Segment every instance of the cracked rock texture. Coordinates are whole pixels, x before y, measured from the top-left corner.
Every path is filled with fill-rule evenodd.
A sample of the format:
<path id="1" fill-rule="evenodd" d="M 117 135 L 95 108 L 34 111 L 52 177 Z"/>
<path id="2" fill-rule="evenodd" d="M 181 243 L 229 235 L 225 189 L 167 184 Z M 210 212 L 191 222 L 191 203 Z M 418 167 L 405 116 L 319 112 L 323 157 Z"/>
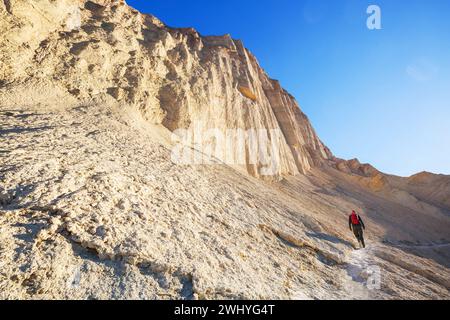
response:
<path id="1" fill-rule="evenodd" d="M 196 130 L 196 134 L 204 136 L 207 129 L 267 129 L 267 145 L 276 145 L 276 150 L 267 153 L 267 159 L 256 159 L 250 162 L 247 155 L 252 152 L 251 142 L 246 141 L 243 153 L 247 158 L 240 162 L 233 149 L 220 141 L 211 141 L 212 148 L 217 148 L 222 160 L 237 164 L 254 176 L 273 176 L 302 173 L 330 158 L 331 154 L 318 138 L 307 118 L 300 110 L 296 101 L 261 69 L 256 59 L 244 46 L 241 41 L 232 39 L 229 35 L 203 37 L 193 29 L 173 29 L 166 26 L 153 16 L 141 14 L 118 1 L 38 1 L 10 1 L 10 5 L 2 13 L 2 42 L 0 56 L 5 66 L 0 69 L 0 78 L 7 83 L 14 81 L 24 82 L 23 96 L 19 103 L 38 102 L 24 92 L 39 85 L 52 92 L 45 100 L 53 99 L 59 101 L 64 93 L 71 93 L 71 100 L 89 99 L 100 94 L 108 94 L 118 101 L 136 106 L 149 122 L 163 125 L 173 131 L 177 129 Z M 276 160 L 277 164 L 267 175 L 264 171 L 264 166 Z M 73 23 L 78 17 L 80 24 Z"/>
<path id="2" fill-rule="evenodd" d="M 0 298 L 7 299 L 435 299 L 449 299 L 450 259 L 450 180 L 448 176 L 423 173 L 407 178 L 385 175 L 369 165 L 335 158 L 319 139 L 295 100 L 262 70 L 254 56 L 238 41 L 228 36 L 202 36 L 193 29 L 172 29 L 153 16 L 139 13 L 121 1 L 2 0 L 0 7 Z M 207 165 L 173 163 L 172 152 L 178 141 L 173 136 L 181 131 L 207 138 L 220 155 Z M 209 129 L 267 130 L 266 141 L 275 148 L 256 153 L 256 163 L 249 160 L 254 153 L 249 140 L 244 141 L 244 162 L 231 146 L 209 136 Z M 347 215 L 353 208 L 360 212 L 367 226 L 367 249 L 355 251 L 356 244 L 347 224 Z M 373 279 L 372 270 L 379 270 L 381 285 L 374 289 L 368 285 Z M 205 152 L 193 145 L 196 156 Z M 272 170 L 268 175 L 267 166 L 274 163 Z"/>

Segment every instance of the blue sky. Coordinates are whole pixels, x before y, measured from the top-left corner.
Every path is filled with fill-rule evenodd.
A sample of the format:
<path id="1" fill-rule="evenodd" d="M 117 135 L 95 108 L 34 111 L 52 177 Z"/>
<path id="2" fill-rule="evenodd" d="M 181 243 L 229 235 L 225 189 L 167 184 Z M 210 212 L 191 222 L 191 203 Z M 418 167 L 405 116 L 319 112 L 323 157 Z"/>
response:
<path id="1" fill-rule="evenodd" d="M 450 174 L 450 0 L 277 0 L 229 0 L 225 1 L 199 0 L 155 0 L 151 1 L 127 0 L 128 4 L 143 12 L 153 14 L 171 27 L 193 27 L 204 35 L 217 35 L 229 33 L 235 38 L 243 40 L 246 47 L 255 54 L 263 68 L 297 98 L 302 109 L 309 117 L 322 140 L 336 156 L 348 159 L 357 157 L 363 162 L 368 162 L 385 172 L 405 176 L 422 171 Z M 382 30 L 369 30 L 366 26 L 367 15 L 366 10 L 370 4 L 377 4 L 381 9 Z"/>

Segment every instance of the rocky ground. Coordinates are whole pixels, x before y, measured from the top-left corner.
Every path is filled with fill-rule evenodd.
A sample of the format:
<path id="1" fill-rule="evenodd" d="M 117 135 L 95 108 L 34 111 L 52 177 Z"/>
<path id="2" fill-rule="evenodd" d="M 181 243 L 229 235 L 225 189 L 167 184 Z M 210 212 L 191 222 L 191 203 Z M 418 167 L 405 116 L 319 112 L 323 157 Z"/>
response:
<path id="1" fill-rule="evenodd" d="M 417 298 L 436 299 L 449 298 L 449 268 L 433 260 L 436 255 L 448 263 L 448 244 L 442 244 L 432 249 L 439 253 L 422 258 L 407 252 L 397 241 L 398 247 L 386 242 L 385 228 L 375 218 L 365 213 L 369 248 L 355 251 L 356 244 L 347 228 L 347 214 L 350 208 L 361 206 L 361 202 L 341 189 L 340 194 L 329 187 L 322 173 L 293 177 L 279 183 L 261 181 L 223 165 L 203 166 L 177 166 L 170 161 L 171 146 L 170 133 L 164 128 L 148 124 L 137 111 L 100 106 L 108 101 L 96 101 L 100 105 L 95 104 L 51 111 L 34 108 L 0 108 L 0 155 L 1 165 L 0 255 L 1 259 L 0 288 L 1 298 L 38 299 L 44 298 L 107 299 L 214 299 L 221 298 L 278 299 Z M 377 280 L 371 275 L 379 270 L 381 279 L 381 289 L 367 287 L 367 281 Z M 448 217 L 442 216 L 440 232 L 448 227 Z"/>

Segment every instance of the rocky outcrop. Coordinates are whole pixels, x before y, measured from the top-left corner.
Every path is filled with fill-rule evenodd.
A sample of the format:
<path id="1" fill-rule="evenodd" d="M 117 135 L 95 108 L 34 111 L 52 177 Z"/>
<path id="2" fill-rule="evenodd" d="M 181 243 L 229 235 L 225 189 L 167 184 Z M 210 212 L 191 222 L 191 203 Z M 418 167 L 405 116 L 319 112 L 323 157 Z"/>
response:
<path id="1" fill-rule="evenodd" d="M 54 100 L 85 101 L 99 95 L 111 95 L 118 103 L 131 105 L 140 110 L 149 122 L 159 124 L 184 137 L 201 136 L 206 138 L 201 144 L 185 141 L 203 153 L 211 152 L 213 157 L 230 165 L 244 169 L 252 175 L 274 177 L 304 173 L 331 157 L 331 153 L 318 138 L 307 117 L 302 113 L 295 99 L 284 90 L 277 81 L 270 79 L 241 41 L 232 39 L 230 35 L 220 36 L 202 36 L 192 28 L 176 29 L 168 27 L 151 15 L 144 15 L 125 5 L 123 1 L 105 0 L 87 1 L 40 0 L 36 1 L 8 1 L 0 8 L 2 17 L 0 55 L 3 63 L 0 69 L 0 82 L 3 88 L 2 95 L 24 92 L 23 87 L 39 84 L 56 92 L 64 91 L 68 97 L 55 96 Z M 22 97 L 15 99 L 23 103 L 46 102 L 25 92 Z M 244 132 L 240 142 L 235 135 Z"/>
<path id="2" fill-rule="evenodd" d="M 369 164 L 362 164 L 358 159 L 346 160 L 341 159 L 337 158 L 333 158 L 330 162 L 336 169 L 345 173 L 357 175 L 365 177 L 373 177 L 379 175 L 381 172 Z"/>

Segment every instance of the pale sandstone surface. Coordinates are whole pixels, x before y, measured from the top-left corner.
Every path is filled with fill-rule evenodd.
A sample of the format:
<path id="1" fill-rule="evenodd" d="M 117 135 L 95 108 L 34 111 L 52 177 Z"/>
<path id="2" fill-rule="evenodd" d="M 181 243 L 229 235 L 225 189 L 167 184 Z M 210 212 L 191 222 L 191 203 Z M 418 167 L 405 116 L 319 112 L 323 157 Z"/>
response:
<path id="1" fill-rule="evenodd" d="M 10 1 L 9 10 L 2 12 L 2 42 L 0 53 L 4 66 L 0 70 L 0 76 L 18 104 L 43 102 L 35 95 L 22 95 L 20 100 L 12 87 L 23 93 L 36 87 L 51 92 L 45 102 L 62 99 L 61 92 L 70 93 L 69 101 L 88 99 L 105 93 L 124 103 L 133 105 L 140 110 L 149 122 L 163 125 L 171 130 L 186 129 L 193 131 L 198 127 L 202 135 L 209 129 L 267 129 L 269 144 L 275 143 L 278 149 L 268 154 L 269 160 L 240 165 L 254 176 L 266 175 L 259 163 L 268 163 L 277 160 L 275 175 L 305 173 L 313 166 L 329 158 L 331 154 L 318 138 L 305 115 L 301 112 L 295 100 L 262 70 L 256 59 L 243 45 L 241 41 L 232 39 L 228 35 L 221 37 L 202 37 L 193 29 L 175 29 L 167 27 L 151 15 L 143 15 L 116 0 L 111 5 L 101 6 L 95 2 L 59 1 L 40 0 L 36 1 Z M 224 156 L 233 158 L 232 150 L 219 141 L 211 141 L 212 145 L 220 150 Z M 79 16 L 81 25 L 74 28 L 73 20 Z M 246 143 L 246 153 L 251 153 L 251 147 Z M 281 134 L 271 134 L 271 130 L 275 130 Z"/>
<path id="2" fill-rule="evenodd" d="M 449 177 L 424 173 L 408 178 L 385 175 L 369 165 L 336 159 L 320 140 L 294 98 L 268 77 L 242 43 L 229 37 L 202 37 L 193 29 L 174 29 L 166 26 L 153 16 L 141 14 L 118 1 L 10 1 L 0 1 L 0 215 L 0 298 L 21 299 L 237 299 L 241 298 L 258 299 L 393 299 L 446 299 L 450 298 L 449 245 Z M 279 133 L 267 138 L 279 148 L 267 155 L 278 164 L 272 175 L 265 176 L 264 166 L 251 164 L 227 165 L 224 159 L 213 159 L 214 165 L 180 165 L 173 162 L 172 152 L 176 143 L 171 133 L 181 129 L 207 136 L 209 128 L 230 129 L 266 129 Z M 367 225 L 368 249 L 354 251 L 355 242 L 347 224 L 347 215 L 352 208 L 361 212 Z M 381 269 L 381 290 L 369 290 L 364 284 L 370 276 L 367 271 L 372 265 Z M 234 150 L 225 144 L 212 141 L 228 161 Z"/>

